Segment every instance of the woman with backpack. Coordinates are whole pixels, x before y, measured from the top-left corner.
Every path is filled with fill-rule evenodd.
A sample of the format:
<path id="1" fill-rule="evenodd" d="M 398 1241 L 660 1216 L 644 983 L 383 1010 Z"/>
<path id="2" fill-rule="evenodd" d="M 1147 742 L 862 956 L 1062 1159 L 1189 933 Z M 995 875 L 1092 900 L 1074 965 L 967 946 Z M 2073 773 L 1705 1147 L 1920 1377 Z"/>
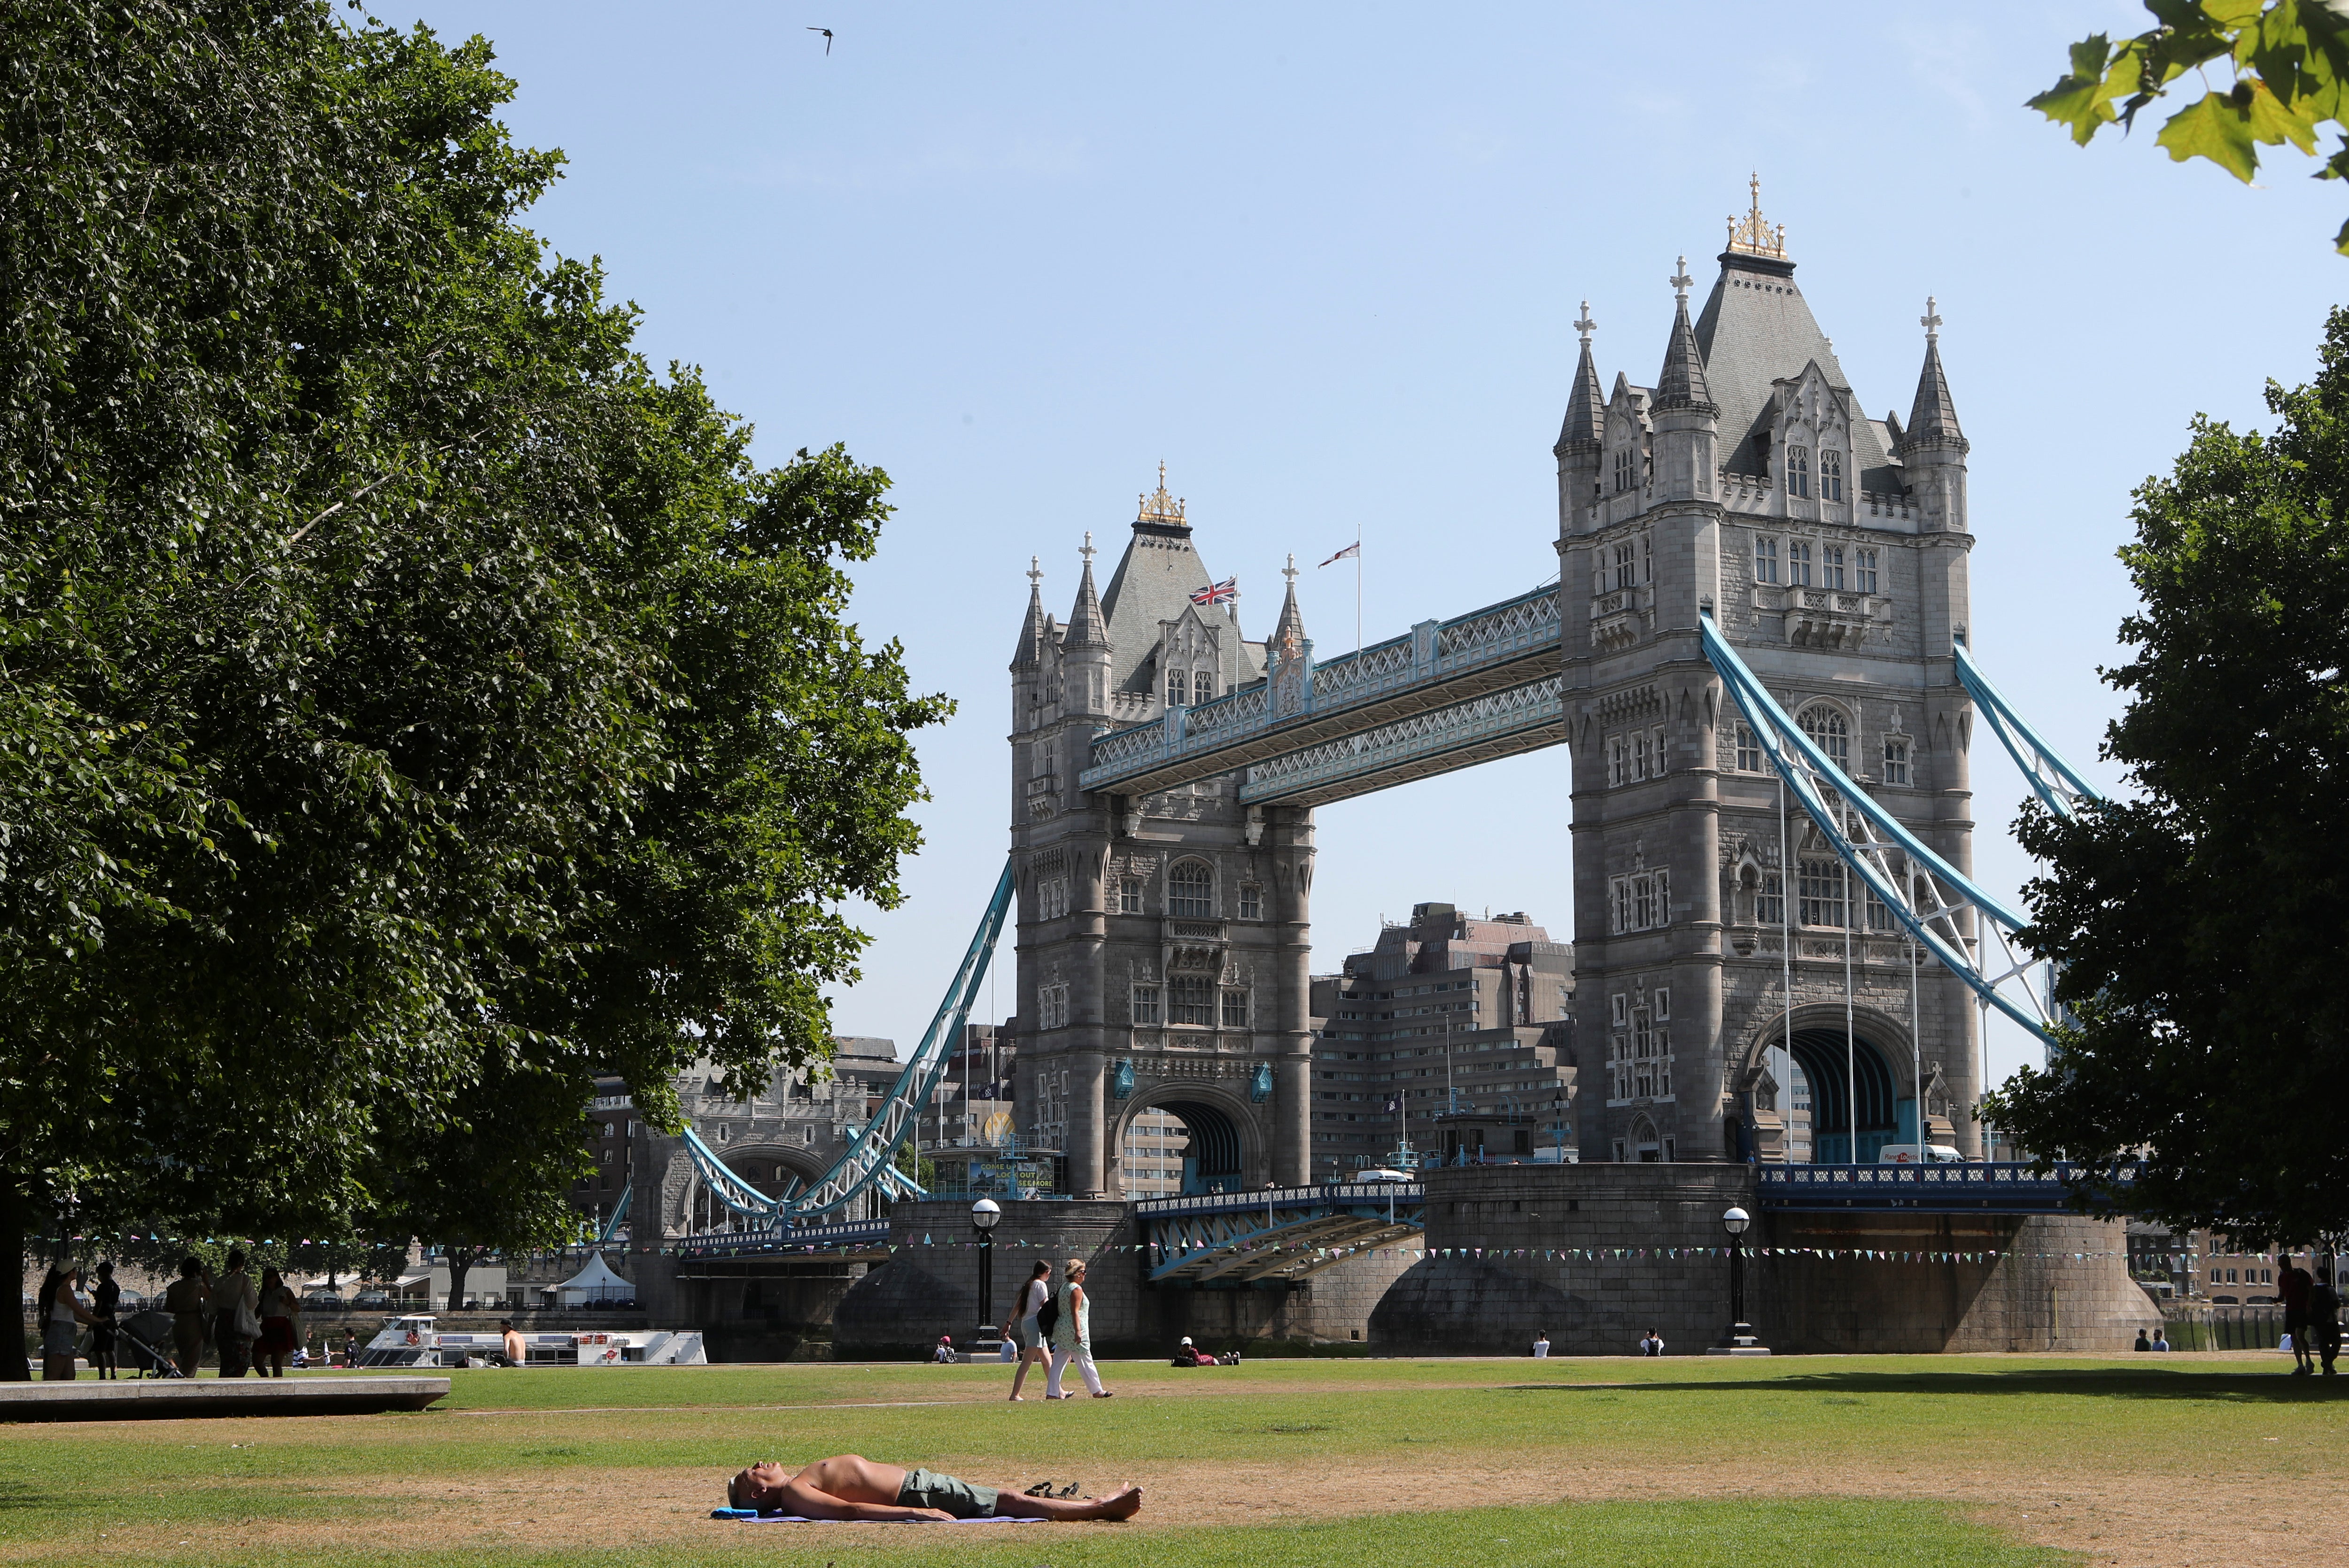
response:
<path id="1" fill-rule="evenodd" d="M 1021 1286 L 1009 1334 L 1017 1351 L 1018 1366 L 1009 1400 L 1025 1402 L 1020 1390 L 1032 1365 L 1050 1362 L 1050 1355 L 1043 1337 L 1047 1331 L 1040 1326 L 1039 1316 L 1052 1298 L 1049 1281 L 1051 1266 L 1048 1261 L 1040 1260 L 1035 1263 L 1030 1280 Z"/>
<path id="2" fill-rule="evenodd" d="M 1065 1283 L 1050 1305 L 1054 1318 L 1048 1330 L 1053 1348 L 1048 1378 L 1047 1399 L 1074 1398 L 1061 1390 L 1062 1376 L 1072 1360 L 1094 1398 L 1113 1397 L 1102 1384 L 1090 1347 L 1089 1300 L 1082 1285 L 1088 1269 L 1083 1260 L 1071 1257 L 1064 1264 Z"/>

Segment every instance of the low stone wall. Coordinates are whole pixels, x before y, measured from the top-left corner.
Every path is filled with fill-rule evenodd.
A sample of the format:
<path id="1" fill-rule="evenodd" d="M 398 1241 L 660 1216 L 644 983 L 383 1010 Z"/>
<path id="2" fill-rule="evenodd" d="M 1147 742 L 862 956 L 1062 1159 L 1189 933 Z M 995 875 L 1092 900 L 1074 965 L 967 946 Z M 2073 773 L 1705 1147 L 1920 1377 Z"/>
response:
<path id="1" fill-rule="evenodd" d="M 1371 1346 L 1388 1354 L 1522 1354 L 1546 1331 L 1557 1354 L 1629 1354 L 1652 1327 L 1674 1355 L 1720 1342 L 1729 1320 L 1729 1269 L 1720 1216 L 1733 1203 L 1755 1212 L 1748 1171 L 1725 1163 L 1475 1167 L 1428 1172 L 1427 1257 L 1411 1266 L 1371 1315 Z M 1993 1254 L 1983 1264 L 1761 1255 L 1750 1250 L 1746 1262 L 1747 1315 L 1764 1344 L 1783 1353 L 2125 1349 L 2159 1314 L 2127 1274 L 2120 1225 L 2073 1217 L 1969 1217 L 1857 1212 L 1767 1215 L 1748 1233 L 1748 1247 Z M 1590 1258 L 1542 1257 L 1570 1249 L 1625 1250 L 1630 1256 Z"/>
<path id="2" fill-rule="evenodd" d="M 1007 1202 L 996 1232 L 989 1323 L 1010 1310 L 1036 1260 L 1050 1262 L 1056 1284 L 1071 1255 L 1087 1261 L 1092 1345 L 1098 1356 L 1118 1357 L 1164 1356 L 1185 1334 L 1211 1347 L 1299 1352 L 1365 1347 L 1371 1309 L 1409 1264 L 1395 1256 L 1351 1259 L 1297 1283 L 1209 1287 L 1152 1284 L 1133 1211 L 1123 1202 Z M 943 1332 L 968 1345 L 981 1319 L 978 1293 L 978 1252 L 971 1244 L 967 1204 L 944 1202 L 897 1204 L 892 1215 L 892 1255 L 843 1293 L 833 1319 L 833 1354 L 843 1359 L 925 1357 Z"/>

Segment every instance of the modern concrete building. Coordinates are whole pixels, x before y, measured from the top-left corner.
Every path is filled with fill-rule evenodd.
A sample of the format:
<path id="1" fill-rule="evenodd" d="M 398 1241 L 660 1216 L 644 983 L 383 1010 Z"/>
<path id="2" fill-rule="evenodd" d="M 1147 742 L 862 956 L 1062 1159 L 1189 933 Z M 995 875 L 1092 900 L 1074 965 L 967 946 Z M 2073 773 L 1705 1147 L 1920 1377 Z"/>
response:
<path id="1" fill-rule="evenodd" d="M 1571 1149 L 1573 954 L 1522 913 L 1476 920 L 1446 903 L 1415 905 L 1409 924 L 1386 926 L 1371 949 L 1349 956 L 1340 974 L 1315 977 L 1314 1174 L 1325 1181 L 1383 1161 L 1407 1135 L 1425 1157 L 1562 1160 Z"/>

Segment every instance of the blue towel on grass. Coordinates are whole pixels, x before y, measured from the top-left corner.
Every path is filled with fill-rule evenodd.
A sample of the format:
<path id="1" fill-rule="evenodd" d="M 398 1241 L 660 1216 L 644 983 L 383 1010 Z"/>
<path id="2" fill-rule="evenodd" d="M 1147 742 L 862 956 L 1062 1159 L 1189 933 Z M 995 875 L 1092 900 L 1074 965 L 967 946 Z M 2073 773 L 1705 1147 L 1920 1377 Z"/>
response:
<path id="1" fill-rule="evenodd" d="M 748 1522 L 858 1522 L 854 1521 L 815 1520 L 802 1516 L 762 1514 L 754 1510 L 720 1508 L 711 1511 L 712 1519 Z M 1014 1524 L 1048 1522 L 1041 1519 L 1018 1518 L 1000 1515 L 944 1522 L 963 1524 L 983 1524 L 999 1523 Z M 942 1522 L 934 1521 L 899 1521 L 898 1522 Z"/>

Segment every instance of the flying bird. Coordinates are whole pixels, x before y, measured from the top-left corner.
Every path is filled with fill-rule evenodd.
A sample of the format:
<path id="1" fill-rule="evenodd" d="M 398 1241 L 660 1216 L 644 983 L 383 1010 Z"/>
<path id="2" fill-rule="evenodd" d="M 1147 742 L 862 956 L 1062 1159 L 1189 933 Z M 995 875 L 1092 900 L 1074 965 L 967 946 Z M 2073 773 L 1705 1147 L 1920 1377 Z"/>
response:
<path id="1" fill-rule="evenodd" d="M 808 26 L 805 30 L 820 32 L 825 40 L 825 55 L 829 55 L 834 35 L 833 30 L 824 27 Z"/>

